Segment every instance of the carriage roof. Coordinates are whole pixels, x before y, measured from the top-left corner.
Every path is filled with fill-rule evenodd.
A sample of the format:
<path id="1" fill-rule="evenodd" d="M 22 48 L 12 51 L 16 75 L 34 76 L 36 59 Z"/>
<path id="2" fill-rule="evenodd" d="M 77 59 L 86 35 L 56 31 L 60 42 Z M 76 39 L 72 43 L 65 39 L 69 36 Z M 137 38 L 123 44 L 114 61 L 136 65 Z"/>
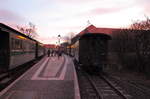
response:
<path id="1" fill-rule="evenodd" d="M 24 37 L 34 41 L 37 42 L 35 39 L 31 38 L 28 36 L 10 27 L 2 23 L 0 23 L 0 30 L 13 33 L 19 35 L 23 36 Z"/>
<path id="2" fill-rule="evenodd" d="M 112 37 L 108 35 L 103 33 L 87 33 L 83 34 L 80 38 L 80 39 L 84 39 L 88 38 L 86 39 L 93 37 L 95 38 L 96 37 L 107 40 L 110 40 L 111 38 Z"/>

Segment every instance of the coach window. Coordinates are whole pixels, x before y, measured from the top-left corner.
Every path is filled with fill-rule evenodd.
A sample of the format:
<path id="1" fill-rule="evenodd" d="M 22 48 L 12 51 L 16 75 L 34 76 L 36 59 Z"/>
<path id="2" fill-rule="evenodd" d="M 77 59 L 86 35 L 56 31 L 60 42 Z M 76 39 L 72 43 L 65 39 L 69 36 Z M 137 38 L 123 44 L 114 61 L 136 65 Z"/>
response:
<path id="1" fill-rule="evenodd" d="M 35 50 L 35 48 L 34 44 L 32 44 L 31 49 L 34 50 Z"/>
<path id="2" fill-rule="evenodd" d="M 14 39 L 14 49 L 22 49 L 22 41 L 17 39 Z"/>
<path id="3" fill-rule="evenodd" d="M 19 40 L 16 39 L 15 42 L 15 49 L 19 49 Z"/>
<path id="4" fill-rule="evenodd" d="M 22 49 L 22 40 L 18 40 L 19 42 L 19 49 Z"/>
<path id="5" fill-rule="evenodd" d="M 22 49 L 22 42 L 23 41 L 19 40 L 19 49 Z"/>
<path id="6" fill-rule="evenodd" d="M 14 49 L 14 38 L 11 38 L 11 49 Z"/>

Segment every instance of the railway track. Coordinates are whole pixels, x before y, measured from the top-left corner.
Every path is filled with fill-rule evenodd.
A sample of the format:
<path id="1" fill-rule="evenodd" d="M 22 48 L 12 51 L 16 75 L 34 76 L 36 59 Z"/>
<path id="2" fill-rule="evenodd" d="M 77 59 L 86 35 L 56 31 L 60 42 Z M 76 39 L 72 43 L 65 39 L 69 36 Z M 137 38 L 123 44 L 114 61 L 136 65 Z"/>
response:
<path id="1" fill-rule="evenodd" d="M 81 97 L 83 99 L 130 99 L 131 97 L 130 95 L 126 93 L 123 89 L 113 82 L 107 79 L 106 77 L 102 76 L 90 75 L 86 73 L 85 72 L 80 70 L 81 71 L 78 71 L 79 82 Z"/>
<path id="2" fill-rule="evenodd" d="M 150 95 L 150 89 L 143 85 L 139 83 L 133 81 L 129 81 L 127 82 L 133 85 L 133 86 L 146 93 Z"/>
<path id="3" fill-rule="evenodd" d="M 123 80 L 120 78 L 116 78 L 115 76 L 115 78 L 111 76 L 109 76 L 109 78 L 114 80 L 120 83 L 120 85 L 124 86 L 122 87 L 127 87 L 124 85 L 126 85 L 130 88 L 129 92 L 130 90 L 132 95 L 133 92 L 133 97 L 135 93 L 136 95 L 135 96 L 141 97 L 145 99 L 149 99 L 150 95 L 150 89 L 141 84 L 138 83 L 138 82 L 130 80 Z M 133 90 L 134 88 L 134 92 Z"/>

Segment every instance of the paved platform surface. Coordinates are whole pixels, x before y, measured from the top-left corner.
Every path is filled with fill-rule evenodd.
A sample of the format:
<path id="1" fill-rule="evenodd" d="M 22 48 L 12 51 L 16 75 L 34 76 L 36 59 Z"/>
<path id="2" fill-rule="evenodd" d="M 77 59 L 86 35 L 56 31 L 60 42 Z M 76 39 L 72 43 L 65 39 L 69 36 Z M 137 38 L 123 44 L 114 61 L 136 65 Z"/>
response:
<path id="1" fill-rule="evenodd" d="M 65 55 L 64 55 L 58 59 L 58 57 L 45 57 L 39 62 L 35 65 L 29 70 L 15 81 L 9 86 L 1 92 L 0 93 L 0 99 L 80 99 L 79 91 L 78 86 L 76 74 L 73 63 L 71 58 Z"/>

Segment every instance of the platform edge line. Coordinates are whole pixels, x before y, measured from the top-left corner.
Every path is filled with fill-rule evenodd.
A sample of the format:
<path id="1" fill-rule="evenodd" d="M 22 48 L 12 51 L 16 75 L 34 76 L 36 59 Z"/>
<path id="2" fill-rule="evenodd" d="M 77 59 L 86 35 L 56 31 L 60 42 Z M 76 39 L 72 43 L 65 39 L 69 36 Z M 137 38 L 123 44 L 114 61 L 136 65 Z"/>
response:
<path id="1" fill-rule="evenodd" d="M 31 79 L 31 80 L 35 80 L 38 79 L 38 76 L 41 72 L 45 66 L 49 59 L 50 58 L 46 58 L 46 59 L 42 65 L 41 65 L 39 69 L 38 67 L 38 69 L 33 75 Z"/>
<path id="2" fill-rule="evenodd" d="M 74 63 L 71 64 L 73 64 L 74 72 L 74 80 L 75 78 L 74 84 L 78 85 L 75 87 L 75 99 L 81 99 L 80 92 L 79 85 L 77 77 L 76 69 L 75 68 Z"/>
<path id="3" fill-rule="evenodd" d="M 45 59 L 44 58 L 36 64 L 28 70 L 18 78 L 14 81 L 8 86 L 0 92 L 0 97 L 6 92 L 17 82 L 22 78 L 29 72 L 37 65 L 40 64 L 41 61 Z"/>

